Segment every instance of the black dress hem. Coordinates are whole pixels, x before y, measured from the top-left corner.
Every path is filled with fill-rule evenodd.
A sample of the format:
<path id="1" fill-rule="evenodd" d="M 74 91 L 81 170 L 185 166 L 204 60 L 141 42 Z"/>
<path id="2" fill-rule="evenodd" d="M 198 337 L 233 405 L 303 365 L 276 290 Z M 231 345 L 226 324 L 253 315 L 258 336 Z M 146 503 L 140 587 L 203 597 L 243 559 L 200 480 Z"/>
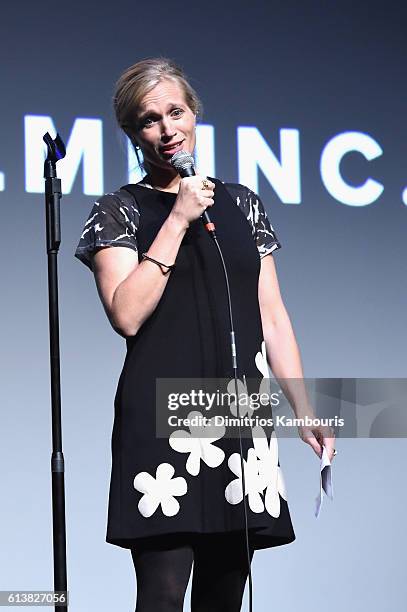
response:
<path id="1" fill-rule="evenodd" d="M 178 545 L 187 542 L 191 543 L 204 536 L 226 538 L 231 535 L 240 535 L 243 541 L 245 534 L 245 529 L 238 530 L 211 532 L 186 531 L 184 532 L 167 532 L 160 534 L 155 533 L 150 536 L 139 537 L 135 538 L 112 538 L 106 537 L 105 542 L 125 549 L 133 549 L 140 545 L 148 544 L 154 546 L 155 541 L 161 548 L 165 546 Z M 250 546 L 255 550 L 259 550 L 269 548 L 285 545 L 295 541 L 296 537 L 294 533 L 290 536 L 263 535 L 258 532 L 267 527 L 253 527 L 248 529 Z"/>

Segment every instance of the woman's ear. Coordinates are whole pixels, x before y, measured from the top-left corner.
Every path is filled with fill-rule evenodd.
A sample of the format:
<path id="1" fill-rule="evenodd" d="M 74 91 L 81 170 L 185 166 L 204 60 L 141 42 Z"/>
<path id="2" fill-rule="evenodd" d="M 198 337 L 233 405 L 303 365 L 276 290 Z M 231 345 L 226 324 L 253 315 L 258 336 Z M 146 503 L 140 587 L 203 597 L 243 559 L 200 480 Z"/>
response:
<path id="1" fill-rule="evenodd" d="M 129 134 L 129 136 L 135 150 L 140 150 L 141 148 L 137 140 L 137 138 L 134 133 Z"/>
<path id="2" fill-rule="evenodd" d="M 140 146 L 137 141 L 137 137 L 134 128 L 127 125 L 123 128 L 123 129 L 127 137 L 128 137 L 132 144 L 134 149 L 140 150 Z"/>

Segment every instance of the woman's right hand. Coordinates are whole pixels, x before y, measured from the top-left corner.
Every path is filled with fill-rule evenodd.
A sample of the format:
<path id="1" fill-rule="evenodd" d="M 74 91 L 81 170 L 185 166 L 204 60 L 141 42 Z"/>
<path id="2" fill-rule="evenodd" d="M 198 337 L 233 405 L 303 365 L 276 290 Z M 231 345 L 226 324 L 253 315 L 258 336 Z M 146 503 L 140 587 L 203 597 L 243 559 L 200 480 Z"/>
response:
<path id="1" fill-rule="evenodd" d="M 135 336 L 144 321 L 152 314 L 160 299 L 170 275 L 164 275 L 157 265 L 147 260 L 139 265 L 137 252 L 127 247 L 118 245 L 101 247 L 93 256 L 93 269 L 99 294 L 109 319 L 115 331 L 124 337 Z M 206 207 L 212 205 L 215 184 L 208 180 L 209 189 L 202 189 L 203 176 L 198 175 L 181 179 L 179 191 L 171 213 L 162 225 L 148 251 L 149 255 L 159 261 L 170 264 L 174 263 L 185 232 L 190 222 L 202 215 Z"/>
<path id="2" fill-rule="evenodd" d="M 206 208 L 214 204 L 214 192 L 215 184 L 204 176 L 200 175 L 190 176 L 180 179 L 179 191 L 172 210 L 171 214 L 184 221 L 189 225 L 193 221 L 200 217 L 204 212 Z M 208 184 L 208 188 L 203 189 L 203 182 L 205 179 Z"/>

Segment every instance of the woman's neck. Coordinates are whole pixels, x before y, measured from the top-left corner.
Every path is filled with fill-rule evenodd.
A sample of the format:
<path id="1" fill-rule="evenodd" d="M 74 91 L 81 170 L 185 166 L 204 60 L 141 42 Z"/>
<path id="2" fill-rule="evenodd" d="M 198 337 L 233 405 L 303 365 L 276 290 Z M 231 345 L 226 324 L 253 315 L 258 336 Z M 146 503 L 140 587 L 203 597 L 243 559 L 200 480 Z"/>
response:
<path id="1" fill-rule="evenodd" d="M 152 173 L 151 169 L 143 179 L 143 181 L 149 184 L 156 189 L 173 193 L 178 193 L 179 189 L 179 184 L 181 179 L 180 175 L 172 170 L 168 172 L 155 168 Z"/>

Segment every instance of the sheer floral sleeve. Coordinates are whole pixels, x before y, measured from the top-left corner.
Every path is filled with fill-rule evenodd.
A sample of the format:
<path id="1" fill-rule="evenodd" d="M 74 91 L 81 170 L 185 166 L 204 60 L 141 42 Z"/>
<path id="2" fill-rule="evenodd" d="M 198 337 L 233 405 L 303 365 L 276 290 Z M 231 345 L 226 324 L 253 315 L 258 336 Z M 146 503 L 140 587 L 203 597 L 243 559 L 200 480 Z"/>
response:
<path id="1" fill-rule="evenodd" d="M 281 247 L 281 244 L 278 239 L 275 231 L 266 212 L 260 197 L 247 187 L 241 184 L 229 183 L 224 184 L 245 216 L 252 229 L 252 234 L 261 258 Z"/>
<path id="2" fill-rule="evenodd" d="M 92 264 L 91 257 L 96 250 L 103 247 L 124 246 L 137 251 L 137 232 L 139 221 L 139 211 L 133 198 L 129 199 L 129 195 L 119 190 L 113 193 L 105 194 L 95 201 L 87 220 L 84 225 L 80 239 L 74 255 L 92 271 Z"/>

